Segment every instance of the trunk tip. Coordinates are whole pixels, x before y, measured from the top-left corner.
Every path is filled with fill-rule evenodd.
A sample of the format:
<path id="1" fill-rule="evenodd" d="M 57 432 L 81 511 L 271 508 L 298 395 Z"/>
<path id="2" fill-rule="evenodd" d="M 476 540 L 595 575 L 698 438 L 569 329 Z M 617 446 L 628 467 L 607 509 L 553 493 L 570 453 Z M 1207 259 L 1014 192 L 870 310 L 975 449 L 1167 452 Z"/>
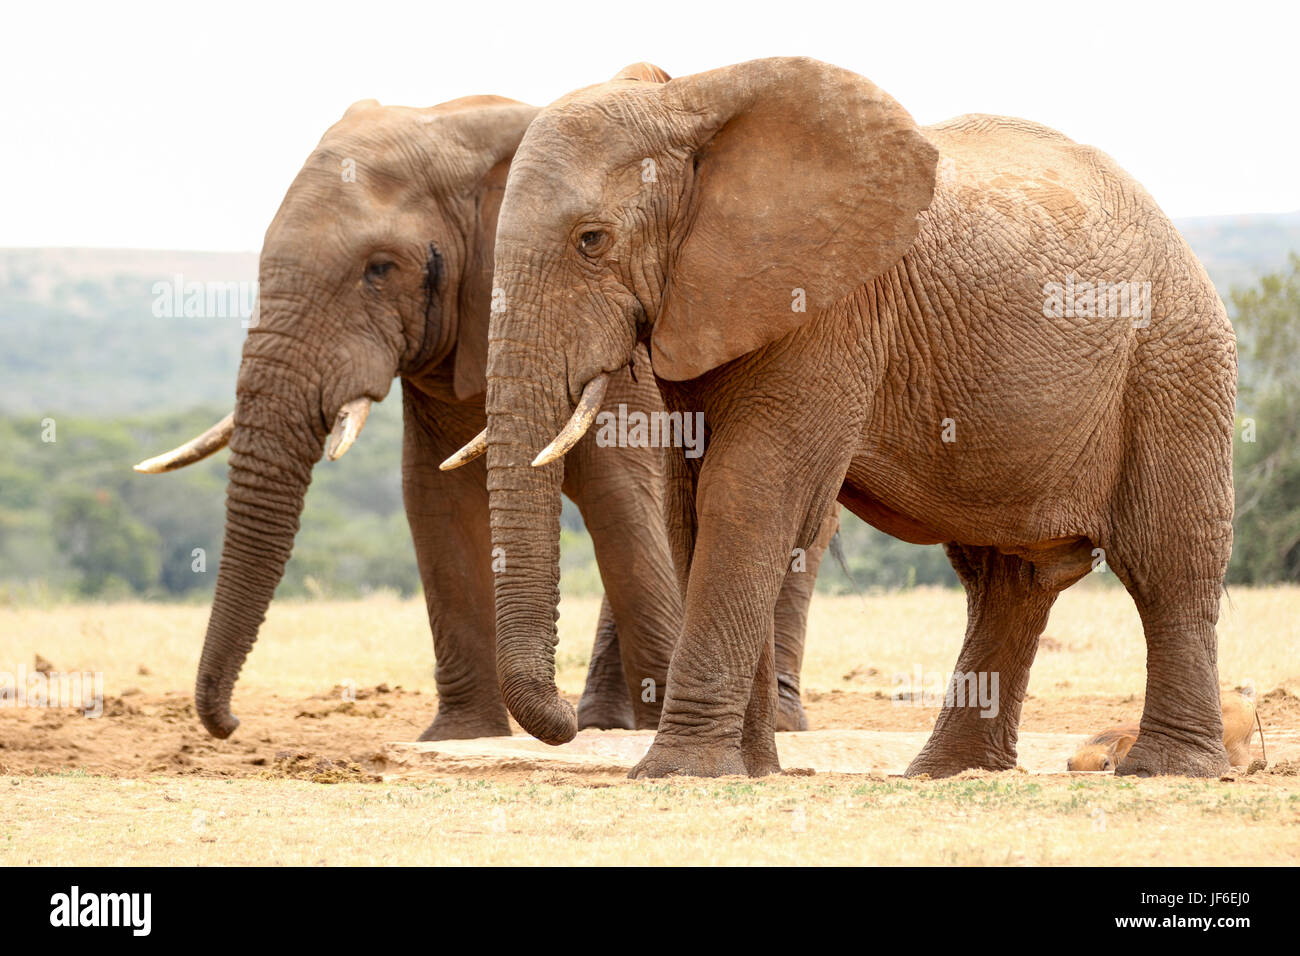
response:
<path id="1" fill-rule="evenodd" d="M 195 708 L 204 727 L 210 735 L 218 739 L 227 739 L 238 727 L 241 721 L 231 713 L 229 705 L 229 695 L 215 694 L 216 700 L 211 699 L 214 695 L 210 681 L 205 680 L 204 675 L 200 674 L 196 691 Z"/>
<path id="2" fill-rule="evenodd" d="M 218 739 L 227 739 L 240 724 L 240 720 L 228 711 L 222 715 L 199 715 L 203 725 L 209 734 Z"/>
<path id="3" fill-rule="evenodd" d="M 558 691 L 552 686 L 547 693 L 532 694 L 528 693 L 518 694 L 505 693 L 508 709 L 525 731 L 545 743 L 556 746 L 570 742 L 576 736 L 578 729 L 577 715 L 572 705 L 558 695 Z"/>

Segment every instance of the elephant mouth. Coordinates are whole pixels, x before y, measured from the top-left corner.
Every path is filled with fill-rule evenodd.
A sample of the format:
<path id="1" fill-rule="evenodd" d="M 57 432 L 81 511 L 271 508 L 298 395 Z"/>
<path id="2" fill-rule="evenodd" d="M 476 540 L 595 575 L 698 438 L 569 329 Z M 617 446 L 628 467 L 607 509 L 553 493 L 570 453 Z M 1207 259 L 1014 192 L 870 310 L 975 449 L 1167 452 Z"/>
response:
<path id="1" fill-rule="evenodd" d="M 532 461 L 532 467 L 541 467 L 561 458 L 576 445 L 590 428 L 602 406 L 611 377 L 609 372 L 601 372 L 588 381 L 572 414 L 560 432 Z"/>

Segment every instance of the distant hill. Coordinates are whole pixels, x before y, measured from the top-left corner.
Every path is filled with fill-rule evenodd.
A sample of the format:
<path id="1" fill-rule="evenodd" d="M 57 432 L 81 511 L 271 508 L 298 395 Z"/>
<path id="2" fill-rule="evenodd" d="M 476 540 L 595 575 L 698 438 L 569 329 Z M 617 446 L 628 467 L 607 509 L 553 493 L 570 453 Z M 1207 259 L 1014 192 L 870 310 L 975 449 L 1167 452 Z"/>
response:
<path id="1" fill-rule="evenodd" d="M 111 415 L 143 412 L 184 410 L 199 405 L 228 405 L 233 399 L 235 374 L 245 331 L 238 316 L 216 319 L 155 316 L 158 284 L 219 283 L 255 283 L 258 257 L 252 254 L 58 248 L 60 249 L 0 249 L 0 413 Z"/>
<path id="2" fill-rule="evenodd" d="M 254 254 L 51 248 L 0 250 L 0 413 L 114 415 L 183 410 L 199 405 L 227 405 L 232 401 L 239 353 L 245 331 L 237 316 L 217 319 L 155 316 L 159 284 L 168 289 L 180 283 L 253 283 L 257 275 L 257 258 Z M 1207 268 L 1223 298 L 1234 284 L 1250 284 L 1261 274 L 1284 267 L 1288 250 L 1300 251 L 1300 212 L 1290 214 L 1207 217 L 1178 220 L 1177 224 Z"/>
<path id="3" fill-rule="evenodd" d="M 1221 297 L 1227 300 L 1231 287 L 1254 284 L 1261 275 L 1282 270 L 1286 265 L 1288 251 L 1300 252 L 1300 211 L 1286 214 L 1197 217 L 1175 220 L 1176 225 L 1205 266 Z"/>

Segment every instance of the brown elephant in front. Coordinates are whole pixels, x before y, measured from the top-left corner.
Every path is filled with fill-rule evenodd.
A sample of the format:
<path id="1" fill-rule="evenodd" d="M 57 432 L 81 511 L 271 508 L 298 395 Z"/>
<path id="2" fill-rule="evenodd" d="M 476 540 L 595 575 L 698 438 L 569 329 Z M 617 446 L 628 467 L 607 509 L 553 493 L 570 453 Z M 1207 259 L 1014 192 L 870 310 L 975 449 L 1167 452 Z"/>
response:
<path id="1" fill-rule="evenodd" d="M 224 738 L 239 724 L 229 710 L 233 687 L 288 560 L 313 465 L 325 451 L 332 460 L 344 454 L 361 431 L 370 402 L 384 399 L 395 375 L 402 378 L 404 422 L 402 488 L 433 633 L 439 710 L 421 740 L 510 734 L 510 727 L 496 678 L 492 570 L 486 477 L 481 461 L 458 471 L 441 471 L 438 465 L 484 427 L 485 367 L 496 220 L 512 154 L 537 108 L 498 97 L 477 96 L 422 110 L 361 101 L 330 128 L 295 179 L 266 234 L 260 262 L 260 314 L 244 345 L 234 414 L 188 445 L 136 467 L 146 473 L 173 470 L 231 444 L 224 551 L 196 685 L 196 710 L 208 731 Z M 582 727 L 655 727 L 658 721 L 670 654 L 681 624 L 680 598 L 664 521 L 664 454 L 657 448 L 601 449 L 588 435 L 564 463 L 563 489 L 579 507 L 590 532 L 606 592 L 579 717 Z M 782 601 L 783 729 L 801 729 L 805 719 L 797 690 L 807 607 L 821 549 L 809 554 L 809 571 Z M 647 370 L 638 383 L 625 369 L 612 382 L 605 403 L 654 410 L 663 406 Z"/>
<path id="2" fill-rule="evenodd" d="M 492 318 L 488 359 L 488 474 L 494 543 L 510 556 L 512 570 L 495 581 L 500 674 L 510 712 L 537 737 L 559 743 L 575 734 L 574 713 L 557 695 L 552 676 L 556 539 L 553 519 L 563 469 L 535 457 L 559 430 L 565 445 L 585 424 L 571 412 L 600 393 L 643 341 L 669 408 L 704 412 L 708 439 L 702 459 L 673 458 L 675 556 L 688 570 L 683 634 L 673 655 L 659 731 L 636 776 L 775 772 L 772 608 L 785 581 L 790 547 L 809 539 L 835 499 L 881 530 L 917 544 L 943 543 L 968 595 L 968 623 L 955 674 L 998 674 L 1001 700 L 994 717 L 954 701 L 907 772 L 935 775 L 1015 766 L 1018 721 L 1036 645 L 1056 595 L 1104 560 L 1135 598 L 1147 638 L 1148 676 L 1141 735 L 1119 773 L 1213 775 L 1227 768 L 1219 709 L 1215 623 L 1231 538 L 1235 340 L 1221 303 L 1199 262 L 1147 193 L 1105 154 L 1027 120 L 971 115 L 921 129 L 893 99 L 860 76 L 812 59 L 758 60 L 661 83 L 624 77 L 568 95 L 541 112 L 520 143 L 499 216 L 495 281 L 504 308 Z M 1101 282 L 1126 283 L 1111 302 Z"/>

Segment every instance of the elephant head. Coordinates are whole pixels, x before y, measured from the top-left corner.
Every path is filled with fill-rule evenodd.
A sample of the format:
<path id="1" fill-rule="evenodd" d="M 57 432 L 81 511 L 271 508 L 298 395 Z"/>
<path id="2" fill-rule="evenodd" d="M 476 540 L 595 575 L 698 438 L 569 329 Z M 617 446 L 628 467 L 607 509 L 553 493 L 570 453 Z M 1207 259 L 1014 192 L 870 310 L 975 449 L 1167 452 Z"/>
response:
<path id="1" fill-rule="evenodd" d="M 649 341 L 655 376 L 670 381 L 689 380 L 785 337 L 861 284 L 893 267 L 911 243 L 934 188 L 937 152 L 895 100 L 853 73 L 805 58 L 755 61 L 673 80 L 645 64 L 627 69 L 612 81 L 572 93 L 541 112 L 520 144 L 502 205 L 497 235 L 495 280 L 502 307 L 491 319 L 487 401 L 488 470 L 494 547 L 504 549 L 509 571 L 496 577 L 498 671 L 508 708 L 524 728 L 544 741 L 564 742 L 577 731 L 572 709 L 555 693 L 554 661 L 561 467 L 553 464 L 591 425 L 610 374 L 628 363 L 638 342 Z"/>
<path id="2" fill-rule="evenodd" d="M 290 555 L 313 465 L 325 454 L 335 460 L 356 441 L 371 403 L 385 398 L 394 377 L 453 359 L 456 396 L 465 398 L 483 393 L 495 223 L 509 162 L 536 109 L 517 102 L 487 96 L 461 99 L 427 109 L 381 106 L 373 100 L 357 103 L 326 133 L 290 187 L 266 233 L 259 265 L 259 309 L 244 345 L 233 414 L 189 444 L 136 466 L 139 471 L 160 472 L 184 466 L 228 444 L 231 448 L 223 554 L 196 683 L 195 707 L 207 731 L 224 739 L 239 725 L 229 708 L 232 691 Z"/>

